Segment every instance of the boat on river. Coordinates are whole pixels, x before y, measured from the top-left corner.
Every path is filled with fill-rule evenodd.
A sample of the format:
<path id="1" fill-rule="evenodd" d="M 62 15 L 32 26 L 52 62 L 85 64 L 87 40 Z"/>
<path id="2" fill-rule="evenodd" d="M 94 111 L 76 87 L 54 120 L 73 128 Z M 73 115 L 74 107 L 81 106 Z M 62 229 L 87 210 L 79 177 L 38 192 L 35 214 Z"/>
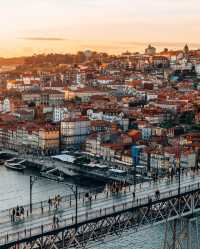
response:
<path id="1" fill-rule="evenodd" d="M 13 159 L 6 160 L 4 164 L 4 165 L 6 168 L 18 171 L 24 171 L 26 167 L 23 163 L 27 160 L 22 159 L 12 158 Z"/>
<path id="2" fill-rule="evenodd" d="M 56 181 L 64 181 L 64 179 L 63 175 L 58 169 L 54 168 L 49 168 L 51 169 L 47 169 L 40 172 L 40 175 L 48 179 Z"/>

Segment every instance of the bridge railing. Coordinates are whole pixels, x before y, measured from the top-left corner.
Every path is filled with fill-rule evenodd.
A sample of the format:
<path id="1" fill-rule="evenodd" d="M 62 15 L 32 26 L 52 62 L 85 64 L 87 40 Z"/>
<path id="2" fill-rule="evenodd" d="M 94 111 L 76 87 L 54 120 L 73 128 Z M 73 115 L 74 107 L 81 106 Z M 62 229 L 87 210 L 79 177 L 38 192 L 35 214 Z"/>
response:
<path id="1" fill-rule="evenodd" d="M 60 196 L 60 199 L 59 205 L 56 205 L 55 198 L 51 198 L 52 202 L 52 203 L 50 206 L 48 200 L 43 201 L 39 202 L 36 202 L 32 204 L 32 215 L 30 212 L 30 204 L 23 205 L 24 211 L 24 217 L 34 217 L 32 216 L 38 217 L 36 216 L 46 212 L 50 213 L 53 212 L 59 208 L 65 208 L 69 207 L 75 203 L 75 196 L 72 194 L 68 194 L 70 195 Z M 6 223 L 7 222 L 11 220 L 12 210 L 17 208 L 17 204 L 15 207 L 8 209 L 0 211 L 0 224 Z M 85 196 L 86 192 L 80 191 L 82 192 L 78 192 L 78 200 L 80 200 Z M 19 208 L 21 207 L 19 204 Z"/>
<path id="2" fill-rule="evenodd" d="M 0 233 L 0 245 L 5 245 L 12 242 L 16 243 L 21 240 L 25 240 L 33 236 L 39 236 L 46 233 L 56 231 L 54 230 L 64 228 L 71 225 L 75 226 L 75 219 L 74 215 L 62 220 L 56 224 L 52 222 L 45 224 L 41 223 L 34 227 L 30 228 L 25 228 L 17 232 L 11 233 L 10 234 L 4 233 Z M 149 204 L 150 197 L 153 203 L 158 200 L 154 194 L 153 194 L 140 198 L 139 198 L 116 205 L 100 209 L 92 210 L 92 209 L 88 212 L 83 213 L 78 215 L 78 223 L 85 222 L 98 218 L 104 217 L 107 215 L 112 215 L 115 213 L 125 211 L 132 208 Z M 181 187 L 181 194 L 187 193 L 191 191 L 198 190 L 200 186 L 200 184 L 196 183 L 185 187 Z M 163 191 L 160 195 L 160 200 L 178 195 L 178 190 L 177 189 L 170 191 Z"/>
<path id="3" fill-rule="evenodd" d="M 75 203 L 75 198 L 74 194 L 70 194 L 65 196 L 61 196 L 61 200 L 59 203 L 58 207 L 55 206 L 54 198 L 51 198 L 53 204 L 49 205 L 48 200 L 33 203 L 32 206 L 32 213 L 30 213 L 30 204 L 23 205 L 24 211 L 25 209 L 24 216 L 26 218 L 30 218 L 37 217 L 46 213 L 50 214 L 56 211 L 57 210 L 66 208 L 71 207 L 76 204 Z M 89 189 L 91 190 L 89 192 L 93 194 L 93 199 L 95 196 L 95 199 L 102 200 L 109 197 L 114 195 L 114 193 L 110 190 L 109 190 L 104 189 L 103 193 L 102 191 L 102 187 L 98 188 Z M 0 224 L 4 224 L 11 221 L 11 217 L 13 208 L 17 209 L 16 208 L 17 206 L 12 208 L 1 211 L 0 212 Z M 79 205 L 84 203 L 87 198 L 85 197 L 86 191 L 79 191 L 78 193 L 78 197 Z M 123 187 L 121 192 L 119 193 L 122 194 L 126 194 L 127 192 L 131 192 L 133 188 L 133 186 L 125 186 L 127 187 Z M 137 185 L 136 188 L 138 193 L 142 190 L 141 186 Z"/>

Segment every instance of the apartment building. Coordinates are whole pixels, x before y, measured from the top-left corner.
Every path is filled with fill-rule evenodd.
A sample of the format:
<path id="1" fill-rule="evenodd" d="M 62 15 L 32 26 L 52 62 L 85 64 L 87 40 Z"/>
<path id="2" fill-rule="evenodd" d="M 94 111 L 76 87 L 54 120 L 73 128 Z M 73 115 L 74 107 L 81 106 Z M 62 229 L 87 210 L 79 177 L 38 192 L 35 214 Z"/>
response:
<path id="1" fill-rule="evenodd" d="M 40 105 L 40 104 L 44 105 L 53 106 L 58 106 L 63 104 L 64 100 L 64 93 L 56 90 L 49 89 L 41 91 L 42 90 L 37 89 L 36 90 L 32 90 L 23 92 L 22 95 L 22 100 L 25 102 L 31 103 L 35 103 L 36 105 Z"/>
<path id="2" fill-rule="evenodd" d="M 5 148 L 12 149 L 16 151 L 24 152 L 28 153 L 49 154 L 54 154 L 58 152 L 60 143 L 59 134 L 59 127 L 54 125 L 48 124 L 36 124 L 29 122 L 20 122 L 14 125 L 0 124 L 0 145 Z"/>
<path id="3" fill-rule="evenodd" d="M 64 148 L 81 146 L 81 144 L 83 144 L 86 138 L 90 133 L 91 127 L 91 122 L 87 117 L 83 116 L 78 116 L 80 117 L 68 118 L 66 119 L 61 121 L 61 135 L 62 147 Z"/>

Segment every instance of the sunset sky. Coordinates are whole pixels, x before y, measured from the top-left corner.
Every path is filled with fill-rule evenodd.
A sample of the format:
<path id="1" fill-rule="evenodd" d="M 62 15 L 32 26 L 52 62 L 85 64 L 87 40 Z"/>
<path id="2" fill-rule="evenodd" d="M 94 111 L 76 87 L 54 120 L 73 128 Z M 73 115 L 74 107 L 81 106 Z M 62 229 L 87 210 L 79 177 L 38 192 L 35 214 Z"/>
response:
<path id="1" fill-rule="evenodd" d="M 200 0 L 97 0 L 1 0 L 0 5 L 0 21 L 1 25 L 0 34 L 0 56 L 12 56 L 29 55 L 34 53 L 49 52 L 74 52 L 87 49 L 107 51 L 111 53 L 118 53 L 125 50 L 136 51 L 144 48 L 146 44 L 151 43 L 160 47 L 169 46 L 175 48 L 183 45 L 176 42 L 188 43 L 193 47 L 200 47 Z"/>

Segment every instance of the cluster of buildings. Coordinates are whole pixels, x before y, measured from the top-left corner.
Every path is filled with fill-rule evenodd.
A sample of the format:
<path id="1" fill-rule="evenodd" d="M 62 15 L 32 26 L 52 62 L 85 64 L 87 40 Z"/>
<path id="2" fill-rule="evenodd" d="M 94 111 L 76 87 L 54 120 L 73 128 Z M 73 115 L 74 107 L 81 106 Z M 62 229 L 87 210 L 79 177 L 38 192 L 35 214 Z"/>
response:
<path id="1" fill-rule="evenodd" d="M 56 154 L 65 149 L 82 150 L 87 155 L 96 159 L 118 164 L 122 168 L 129 169 L 136 167 L 149 171 L 163 171 L 169 172 L 178 167 L 198 167 L 200 144 L 200 50 L 189 50 L 187 44 L 183 50 L 170 51 L 166 49 L 158 54 L 155 48 L 149 45 L 144 54 L 126 52 L 119 56 L 104 56 L 95 54 L 95 58 L 87 51 L 87 59 L 79 64 L 56 65 L 56 70 L 34 69 L 25 65 L 23 72 L 14 71 L 0 74 L 0 143 L 2 147 L 26 153 L 33 153 L 49 155 Z"/>

